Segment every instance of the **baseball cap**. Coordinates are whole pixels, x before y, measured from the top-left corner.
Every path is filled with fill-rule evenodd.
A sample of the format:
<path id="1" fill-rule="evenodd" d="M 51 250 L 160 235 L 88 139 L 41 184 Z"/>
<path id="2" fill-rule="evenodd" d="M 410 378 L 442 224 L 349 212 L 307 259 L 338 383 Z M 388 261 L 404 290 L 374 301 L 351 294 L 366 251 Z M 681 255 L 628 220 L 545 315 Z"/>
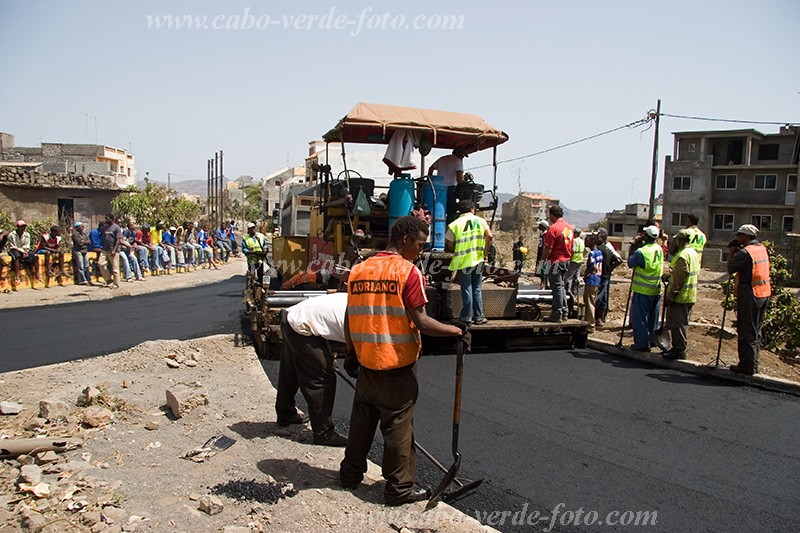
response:
<path id="1" fill-rule="evenodd" d="M 74 228 L 76 228 L 80 227 L 84 225 L 83 222 L 82 222 L 79 221 L 74 223 Z"/>
<path id="2" fill-rule="evenodd" d="M 16 224 L 17 227 L 27 226 L 27 223 L 23 220 L 21 219 L 17 221 Z"/>
<path id="3" fill-rule="evenodd" d="M 738 230 L 737 229 L 737 234 L 742 234 L 755 237 L 759 233 L 759 229 L 755 226 L 751 224 L 747 224 L 740 226 Z"/>
<path id="4" fill-rule="evenodd" d="M 659 237 L 660 232 L 659 228 L 653 225 L 644 228 L 644 233 L 650 237 L 655 239 Z"/>
<path id="5" fill-rule="evenodd" d="M 256 226 L 256 224 L 252 222 L 250 222 L 247 224 L 247 228 L 255 228 Z"/>
<path id="6" fill-rule="evenodd" d="M 608 236 L 608 231 L 605 227 L 601 227 L 597 229 L 597 234 L 600 236 Z"/>
<path id="7" fill-rule="evenodd" d="M 169 229 L 171 231 L 176 231 L 176 227 L 174 226 L 170 226 Z"/>
<path id="8" fill-rule="evenodd" d="M 544 220 L 540 220 L 537 227 L 547 229 L 550 225 L 548 221 Z"/>
<path id="9" fill-rule="evenodd" d="M 689 239 L 692 237 L 692 232 L 686 228 L 679 230 L 676 235 L 676 238 Z"/>

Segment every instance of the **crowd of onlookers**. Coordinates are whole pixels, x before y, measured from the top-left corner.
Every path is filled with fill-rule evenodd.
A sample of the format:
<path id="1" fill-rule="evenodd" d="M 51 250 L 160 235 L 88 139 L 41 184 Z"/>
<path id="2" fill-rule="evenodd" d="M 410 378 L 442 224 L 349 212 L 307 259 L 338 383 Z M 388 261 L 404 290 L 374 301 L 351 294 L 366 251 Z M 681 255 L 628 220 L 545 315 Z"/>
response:
<path id="1" fill-rule="evenodd" d="M 154 226 L 144 223 L 138 226 L 132 221 L 123 222 L 121 218 L 109 214 L 94 228 L 88 231 L 83 222 L 75 222 L 71 232 L 71 244 L 64 236 L 60 227 L 54 226 L 40 237 L 38 244 L 34 246 L 24 220 L 17 221 L 15 230 L 0 232 L 0 253 L 6 251 L 11 259 L 11 286 L 14 290 L 24 269 L 33 287 L 34 281 L 43 282 L 39 256 L 44 255 L 45 275 L 50 278 L 68 277 L 64 267 L 64 253 L 70 250 L 75 283 L 82 285 L 105 285 L 117 289 L 121 282 L 144 281 L 147 273 L 152 275 L 197 268 L 207 264 L 208 268 L 219 269 L 218 263 L 226 263 L 232 255 L 238 257 L 239 253 L 236 237 L 238 227 L 233 220 L 211 229 L 204 223 L 185 222 L 178 226 L 168 226 L 163 222 L 157 222 Z M 0 276 L 6 262 L 0 257 Z"/>

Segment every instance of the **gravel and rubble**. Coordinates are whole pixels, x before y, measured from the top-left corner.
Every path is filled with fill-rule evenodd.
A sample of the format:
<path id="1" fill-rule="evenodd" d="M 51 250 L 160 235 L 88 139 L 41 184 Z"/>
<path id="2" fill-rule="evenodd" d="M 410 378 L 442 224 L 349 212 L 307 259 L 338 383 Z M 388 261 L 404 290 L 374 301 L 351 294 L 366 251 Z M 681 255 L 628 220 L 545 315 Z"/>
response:
<path id="1" fill-rule="evenodd" d="M 0 399 L 21 405 L 20 412 L 0 417 L 0 447 L 15 440 L 47 437 L 76 443 L 62 449 L 35 451 L 0 460 L 0 531 L 91 532 L 151 531 L 391 531 L 402 528 L 460 532 L 490 530 L 445 504 L 425 513 L 424 502 L 395 509 L 383 506 L 380 468 L 371 464 L 364 484 L 356 492 L 339 488 L 337 472 L 343 449 L 312 446 L 309 426 L 277 427 L 273 407 L 276 393 L 250 347 L 235 347 L 231 335 L 220 335 L 191 341 L 152 340 L 121 353 L 0 375 Z M 185 389 L 205 391 L 206 399 L 177 418 L 167 404 L 167 390 Z M 220 446 L 200 463 L 185 459 L 186 452 L 209 442 Z M 167 367 L 164 360 L 181 361 L 178 368 Z"/>

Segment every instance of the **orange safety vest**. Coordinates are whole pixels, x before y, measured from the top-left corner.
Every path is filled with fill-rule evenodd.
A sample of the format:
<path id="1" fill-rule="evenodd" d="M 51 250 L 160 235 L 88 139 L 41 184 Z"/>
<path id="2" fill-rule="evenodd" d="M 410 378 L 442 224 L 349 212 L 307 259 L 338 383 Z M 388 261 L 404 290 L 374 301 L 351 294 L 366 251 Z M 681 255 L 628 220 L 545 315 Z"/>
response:
<path id="1" fill-rule="evenodd" d="M 406 313 L 402 298 L 404 287 L 414 265 L 398 255 L 372 257 L 353 267 L 348 280 L 348 316 L 350 337 L 361 365 L 374 370 L 386 370 L 404 367 L 413 363 L 418 359 L 421 343 L 420 333 L 413 322 Z"/>
<path id="2" fill-rule="evenodd" d="M 771 296 L 770 268 L 768 255 L 765 247 L 761 245 L 748 245 L 743 249 L 750 255 L 753 264 L 752 271 L 752 280 L 751 284 L 754 297 L 759 298 L 765 298 Z"/>
<path id="3" fill-rule="evenodd" d="M 302 271 L 291 278 L 282 284 L 281 287 L 282 290 L 289 290 L 293 289 L 299 285 L 306 283 L 317 283 L 317 271 Z"/>

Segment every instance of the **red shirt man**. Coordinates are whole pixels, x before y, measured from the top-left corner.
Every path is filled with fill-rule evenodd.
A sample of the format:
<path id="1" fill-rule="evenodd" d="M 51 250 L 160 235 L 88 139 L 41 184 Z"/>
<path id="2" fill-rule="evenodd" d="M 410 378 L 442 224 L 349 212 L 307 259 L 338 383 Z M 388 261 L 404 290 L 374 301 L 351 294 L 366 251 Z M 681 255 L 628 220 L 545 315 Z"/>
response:
<path id="1" fill-rule="evenodd" d="M 562 218 L 558 218 L 556 221 L 552 222 L 544 237 L 544 248 L 550 250 L 549 256 L 543 259 L 553 262 L 570 261 L 572 254 L 573 234 L 571 226 Z"/>

